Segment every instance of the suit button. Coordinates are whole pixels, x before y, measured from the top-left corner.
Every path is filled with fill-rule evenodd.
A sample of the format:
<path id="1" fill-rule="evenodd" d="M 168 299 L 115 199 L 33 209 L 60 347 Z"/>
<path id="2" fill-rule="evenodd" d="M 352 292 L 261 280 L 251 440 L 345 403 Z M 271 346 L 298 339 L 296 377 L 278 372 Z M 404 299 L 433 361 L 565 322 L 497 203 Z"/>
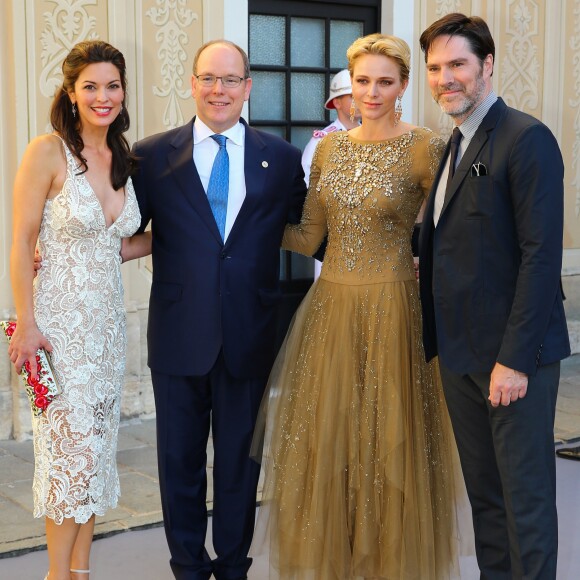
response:
<path id="1" fill-rule="evenodd" d="M 220 257 L 222 260 L 227 258 L 227 254 L 224 252 L 222 252 L 220 256 Z"/>

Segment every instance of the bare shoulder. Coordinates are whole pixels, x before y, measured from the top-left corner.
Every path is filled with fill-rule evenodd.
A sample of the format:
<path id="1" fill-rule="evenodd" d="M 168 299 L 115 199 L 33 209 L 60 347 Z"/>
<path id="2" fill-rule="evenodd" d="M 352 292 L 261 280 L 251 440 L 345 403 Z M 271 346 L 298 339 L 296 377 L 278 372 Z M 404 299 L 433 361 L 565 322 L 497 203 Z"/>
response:
<path id="1" fill-rule="evenodd" d="M 46 168 L 53 166 L 56 173 L 65 158 L 62 141 L 56 134 L 46 134 L 37 137 L 30 141 L 24 154 L 32 164 L 42 166 Z"/>
<path id="2" fill-rule="evenodd" d="M 63 149 L 62 141 L 55 134 L 45 134 L 31 140 L 26 149 L 17 175 L 17 182 L 26 186 L 31 192 L 35 191 L 43 197 L 53 197 L 61 188 L 66 176 L 66 156 Z"/>

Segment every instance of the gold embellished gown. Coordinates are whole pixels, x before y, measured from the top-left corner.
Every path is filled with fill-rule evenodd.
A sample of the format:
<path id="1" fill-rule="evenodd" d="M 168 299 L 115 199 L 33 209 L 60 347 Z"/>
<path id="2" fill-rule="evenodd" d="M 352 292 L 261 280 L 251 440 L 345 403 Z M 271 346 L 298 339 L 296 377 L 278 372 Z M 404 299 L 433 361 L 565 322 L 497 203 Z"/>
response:
<path id="1" fill-rule="evenodd" d="M 312 165 L 309 191 L 300 225 L 287 225 L 282 247 L 311 256 L 328 233 L 328 244 L 320 276 L 300 305 L 271 375 L 260 418 L 265 422 L 265 485 L 253 547 L 269 539 L 271 577 L 331 580 L 366 578 L 437 580 L 455 575 L 457 537 L 454 500 L 457 472 L 453 439 L 435 364 L 426 365 L 421 340 L 420 306 L 410 243 L 412 230 L 419 208 L 428 193 L 443 150 L 444 143 L 428 129 L 417 128 L 397 138 L 379 142 L 362 142 L 343 132 L 331 134 L 318 145 Z"/>

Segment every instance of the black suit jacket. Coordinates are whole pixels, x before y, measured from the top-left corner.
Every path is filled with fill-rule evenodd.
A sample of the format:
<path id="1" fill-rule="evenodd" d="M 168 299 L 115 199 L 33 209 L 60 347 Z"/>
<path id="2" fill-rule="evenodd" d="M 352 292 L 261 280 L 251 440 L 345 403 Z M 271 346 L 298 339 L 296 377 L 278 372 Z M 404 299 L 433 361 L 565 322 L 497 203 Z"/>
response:
<path id="1" fill-rule="evenodd" d="M 435 190 L 447 155 L 443 159 L 426 208 L 420 239 L 420 287 L 423 315 L 425 353 L 428 360 L 437 354 L 446 366 L 457 373 L 490 372 L 496 362 L 531 375 L 535 374 L 537 366 L 561 360 L 570 354 L 570 349 L 560 281 L 563 231 L 563 164 L 558 144 L 549 129 L 535 118 L 509 107 L 499 98 L 486 115 L 457 167 L 436 229 L 433 223 Z M 475 163 L 484 163 L 488 175 L 476 177 L 471 170 Z"/>
<path id="2" fill-rule="evenodd" d="M 153 277 L 150 301 L 148 331 L 148 362 L 151 369 L 162 373 L 185 376 L 208 374 L 222 348 L 228 371 L 239 379 L 267 377 L 275 356 L 276 306 L 279 300 L 279 266 L 280 246 L 286 222 L 299 220 L 306 191 L 300 151 L 280 138 L 245 127 L 245 164 L 246 198 L 224 245 L 193 160 L 193 120 L 185 126 L 144 139 L 135 145 L 134 151 L 140 159 L 139 172 L 133 179 L 142 216 L 141 232 L 151 220 L 153 239 Z"/>

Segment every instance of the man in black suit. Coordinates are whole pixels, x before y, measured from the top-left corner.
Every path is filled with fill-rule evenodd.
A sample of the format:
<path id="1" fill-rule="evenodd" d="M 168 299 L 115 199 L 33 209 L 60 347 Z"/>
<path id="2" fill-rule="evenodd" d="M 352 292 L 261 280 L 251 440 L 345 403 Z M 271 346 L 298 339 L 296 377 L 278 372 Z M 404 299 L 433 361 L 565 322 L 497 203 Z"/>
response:
<path id="1" fill-rule="evenodd" d="M 202 46 L 195 57 L 192 89 L 198 116 L 185 126 L 141 140 L 133 149 L 141 161 L 134 183 L 142 216 L 142 232 L 151 220 L 153 272 L 148 325 L 148 363 L 152 372 L 157 418 L 159 473 L 165 529 L 171 554 L 171 567 L 177 580 L 245 579 L 252 560 L 247 557 L 253 533 L 259 465 L 250 459 L 250 446 L 258 408 L 275 355 L 276 307 L 279 300 L 279 251 L 285 223 L 299 219 L 306 191 L 300 151 L 278 137 L 252 129 L 239 117 L 252 87 L 247 56 L 241 48 L 227 41 L 213 41 Z M 213 544 L 218 557 L 212 561 L 204 547 L 207 525 L 206 496 L 206 449 L 211 427 L 214 447 Z"/>
<path id="2" fill-rule="evenodd" d="M 560 363 L 570 352 L 560 279 L 563 230 L 563 164 L 558 145 L 550 129 L 534 118 L 507 106 L 492 90 L 495 45 L 486 23 L 480 18 L 449 13 L 423 32 L 420 42 L 426 58 L 428 82 L 436 103 L 453 119 L 456 129 L 440 166 L 425 213 L 420 239 L 420 287 L 423 313 L 425 350 L 428 360 L 438 354 L 444 390 L 460 454 L 462 468 L 472 508 L 478 562 L 483 579 L 521 578 L 544 580 L 556 578 L 557 526 L 553 429 Z"/>

